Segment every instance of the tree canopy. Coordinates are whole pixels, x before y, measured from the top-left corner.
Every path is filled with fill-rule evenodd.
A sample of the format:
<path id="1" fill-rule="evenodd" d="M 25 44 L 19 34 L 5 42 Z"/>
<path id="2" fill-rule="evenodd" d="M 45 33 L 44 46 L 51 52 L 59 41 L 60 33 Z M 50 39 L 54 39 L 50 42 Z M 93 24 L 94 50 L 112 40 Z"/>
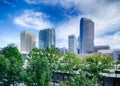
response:
<path id="1" fill-rule="evenodd" d="M 15 47 L 7 46 L 9 47 L 6 47 L 1 50 L 1 54 L 4 55 L 4 59 L 6 59 L 8 67 L 6 69 L 6 78 L 7 80 L 6 85 L 9 86 L 11 84 L 15 85 L 14 84 L 15 82 L 19 82 L 17 83 L 21 82 L 21 77 L 22 79 L 21 75 L 22 69 L 23 71 L 22 65 L 23 67 L 23 62 L 22 57 L 18 49 Z"/>
<path id="2" fill-rule="evenodd" d="M 49 84 L 53 70 L 54 70 L 55 63 L 57 62 L 59 56 L 60 56 L 56 50 L 48 48 L 44 50 L 40 50 L 36 48 L 34 49 L 29 53 L 29 57 L 28 64 L 26 72 L 27 72 L 27 79 L 26 84 L 29 86 L 49 86 Z"/>

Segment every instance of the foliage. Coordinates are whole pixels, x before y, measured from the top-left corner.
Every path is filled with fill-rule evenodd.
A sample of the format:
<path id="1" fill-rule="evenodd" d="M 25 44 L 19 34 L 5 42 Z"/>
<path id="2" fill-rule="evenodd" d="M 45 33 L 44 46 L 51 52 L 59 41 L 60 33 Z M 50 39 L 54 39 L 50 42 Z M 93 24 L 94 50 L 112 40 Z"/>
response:
<path id="1" fill-rule="evenodd" d="M 62 84 L 59 85 L 63 86 L 67 86 L 65 85 L 70 86 L 85 86 L 83 85 L 78 85 L 79 82 L 80 84 L 80 81 L 83 81 L 83 78 L 82 80 L 79 78 L 82 77 L 80 73 L 80 77 L 77 77 L 79 76 L 79 72 L 81 69 L 81 62 L 80 58 L 78 58 L 75 54 L 71 53 L 67 53 L 67 54 L 63 56 L 59 62 L 59 66 L 58 70 L 63 73 L 68 73 L 69 75 L 69 79 L 64 79 L 64 82 L 63 80 Z M 84 80 L 86 79 L 88 78 L 84 77 Z"/>
<path id="2" fill-rule="evenodd" d="M 80 71 L 80 73 L 73 76 L 70 82 L 70 86 L 98 86 L 96 80 L 95 79 L 97 78 L 92 78 L 92 79 L 88 77 L 86 77 L 87 73 L 88 72 L 82 71 Z"/>
<path id="3" fill-rule="evenodd" d="M 7 60 L 8 58 L 9 64 L 9 65 L 7 69 L 6 76 L 7 74 L 6 80 L 7 78 L 7 86 L 11 85 L 9 84 L 14 84 L 14 82 L 19 82 L 17 83 L 21 82 L 21 77 L 22 79 L 21 74 L 22 71 L 23 67 L 22 69 L 23 63 L 22 56 L 21 55 L 17 48 L 15 47 L 8 46 L 8 47 L 3 48 L 1 52 L 5 57 Z"/>
<path id="4" fill-rule="evenodd" d="M 0 82 L 5 79 L 7 80 L 6 86 L 9 86 L 15 82 L 19 83 L 20 82 L 24 81 L 27 86 L 49 86 L 49 83 L 53 72 L 57 72 L 68 73 L 69 76 L 70 74 L 70 79 L 64 81 L 62 86 L 97 86 L 96 81 L 97 83 L 97 79 L 101 77 L 100 73 L 112 67 L 113 67 L 113 62 L 111 58 L 109 57 L 104 57 L 100 55 L 92 56 L 86 57 L 88 58 L 82 59 L 78 58 L 75 54 L 69 53 L 68 53 L 65 55 L 60 54 L 59 52 L 54 49 L 50 48 L 46 48 L 45 50 L 39 50 L 38 48 L 34 48 L 29 54 L 27 69 L 26 70 L 25 68 L 23 72 L 23 62 L 21 55 L 16 47 L 9 47 L 11 46 L 3 48 L 0 52 Z M 119 58 L 118 59 L 119 61 Z"/>
<path id="5" fill-rule="evenodd" d="M 71 53 L 67 53 L 66 55 L 62 56 L 61 61 L 60 59 L 58 66 L 59 64 L 58 70 L 64 73 L 73 73 L 74 71 L 72 70 L 79 70 L 81 61 L 80 60 L 75 54 Z"/>
<path id="6" fill-rule="evenodd" d="M 108 57 L 104 57 L 100 55 L 95 55 L 97 56 L 92 56 L 85 58 L 84 63 L 83 70 L 89 72 L 91 75 L 97 77 L 95 78 L 100 78 L 101 77 L 100 73 L 107 69 L 112 68 L 113 67 L 113 63 L 112 58 Z"/>
<path id="7" fill-rule="evenodd" d="M 57 61 L 59 56 L 57 51 L 56 51 L 53 49 L 48 48 L 45 50 L 41 50 L 40 52 L 40 50 L 36 48 L 34 49 L 29 53 L 29 57 L 30 59 L 28 60 L 28 64 L 26 72 L 27 72 L 27 79 L 26 84 L 29 86 L 49 86 L 50 78 L 51 80 L 52 71 L 54 71 L 55 65 Z"/>
<path id="8" fill-rule="evenodd" d="M 69 77 L 71 78 L 70 81 L 65 81 L 63 84 L 63 86 L 67 85 L 70 86 L 98 86 L 97 82 L 98 78 L 102 77 L 101 76 L 100 73 L 107 69 L 112 68 L 113 66 L 113 62 L 111 58 L 109 57 L 104 57 L 99 55 L 86 57 L 87 58 L 81 59 L 79 58 L 73 54 L 67 53 L 69 54 L 66 54 L 60 62 L 59 66 L 59 70 L 62 72 L 69 73 L 73 75 L 74 76 Z M 75 69 L 77 70 L 74 70 Z"/>
<path id="9" fill-rule="evenodd" d="M 120 54 L 118 58 L 117 58 L 119 62 L 120 60 Z"/>
<path id="10" fill-rule="evenodd" d="M 7 72 L 9 65 L 9 60 L 8 59 L 3 56 L 5 55 L 0 54 L 0 82 L 3 82 L 4 78 L 5 80 L 7 76 Z"/>

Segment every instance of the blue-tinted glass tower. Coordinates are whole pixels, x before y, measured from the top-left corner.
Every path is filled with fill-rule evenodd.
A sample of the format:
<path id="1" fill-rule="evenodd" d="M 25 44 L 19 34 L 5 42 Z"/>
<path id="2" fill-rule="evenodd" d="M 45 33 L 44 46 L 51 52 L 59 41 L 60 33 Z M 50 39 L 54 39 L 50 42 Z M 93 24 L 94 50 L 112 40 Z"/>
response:
<path id="1" fill-rule="evenodd" d="M 80 54 L 91 53 L 94 51 L 94 23 L 91 19 L 85 18 L 81 18 L 80 23 L 80 33 L 79 37 L 80 35 L 79 40 L 79 52 Z"/>
<path id="2" fill-rule="evenodd" d="M 53 28 L 47 28 L 49 29 L 40 30 L 39 33 L 39 48 L 42 49 L 42 50 L 48 48 L 46 47 L 51 48 L 55 48 L 55 29 Z"/>

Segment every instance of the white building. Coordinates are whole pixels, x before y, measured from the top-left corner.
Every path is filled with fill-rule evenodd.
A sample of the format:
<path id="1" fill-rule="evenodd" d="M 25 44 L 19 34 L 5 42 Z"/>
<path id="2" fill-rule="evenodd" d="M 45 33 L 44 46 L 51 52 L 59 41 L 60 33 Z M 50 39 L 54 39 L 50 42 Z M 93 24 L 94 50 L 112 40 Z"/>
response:
<path id="1" fill-rule="evenodd" d="M 99 50 L 98 52 L 105 56 L 112 56 L 113 59 L 116 63 L 118 56 L 119 58 L 120 53 L 120 49 L 110 49 L 108 50 Z"/>
<path id="2" fill-rule="evenodd" d="M 77 40 L 75 36 L 73 35 L 69 35 L 68 38 L 68 52 L 73 53 L 77 53 Z"/>
<path id="3" fill-rule="evenodd" d="M 21 52 L 30 52 L 34 47 L 35 49 L 35 35 L 33 33 L 26 31 L 22 31 L 20 37 L 20 48 Z"/>

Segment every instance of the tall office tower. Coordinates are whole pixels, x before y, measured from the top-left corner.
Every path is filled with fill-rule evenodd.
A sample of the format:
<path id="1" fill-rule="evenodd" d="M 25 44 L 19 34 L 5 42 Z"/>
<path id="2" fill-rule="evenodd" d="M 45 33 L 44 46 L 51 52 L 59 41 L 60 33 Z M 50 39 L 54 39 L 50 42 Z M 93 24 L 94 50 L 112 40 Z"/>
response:
<path id="1" fill-rule="evenodd" d="M 55 48 L 55 29 L 53 28 L 47 28 L 49 29 L 40 30 L 39 33 L 39 48 L 42 49 L 46 49 L 47 47 L 50 48 Z"/>
<path id="2" fill-rule="evenodd" d="M 79 38 L 79 44 L 80 54 L 87 53 L 92 53 L 94 50 L 94 23 L 91 19 L 85 18 L 81 18 L 80 23 L 80 38 L 79 36 L 80 40 Z"/>
<path id="3" fill-rule="evenodd" d="M 71 53 L 77 53 L 77 40 L 75 36 L 73 35 L 69 35 L 68 38 L 68 51 Z"/>
<path id="4" fill-rule="evenodd" d="M 30 52 L 34 47 L 35 49 L 35 35 L 32 33 L 24 30 L 24 31 L 21 32 L 20 44 L 21 52 Z"/>

